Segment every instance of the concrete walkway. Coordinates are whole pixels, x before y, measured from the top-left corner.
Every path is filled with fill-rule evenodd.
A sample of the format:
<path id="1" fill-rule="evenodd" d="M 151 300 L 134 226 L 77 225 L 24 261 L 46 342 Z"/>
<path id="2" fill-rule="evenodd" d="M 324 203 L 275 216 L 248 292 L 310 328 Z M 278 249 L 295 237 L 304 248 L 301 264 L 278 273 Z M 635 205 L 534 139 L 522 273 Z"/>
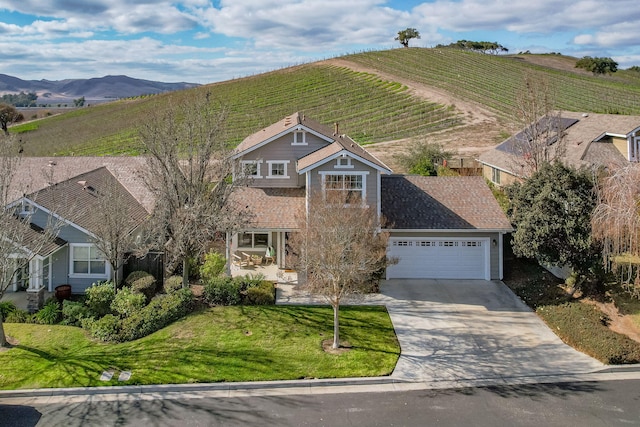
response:
<path id="1" fill-rule="evenodd" d="M 501 282 L 476 280 L 392 280 L 382 282 L 380 294 L 368 296 L 357 303 L 386 305 L 395 329 L 401 348 L 401 356 L 391 378 L 402 381 L 455 382 L 543 376 L 556 376 L 596 372 L 606 368 L 602 363 L 575 350 L 562 342 L 544 323 Z M 278 304 L 313 304 L 323 302 L 304 294 L 292 287 L 284 287 L 278 290 Z"/>

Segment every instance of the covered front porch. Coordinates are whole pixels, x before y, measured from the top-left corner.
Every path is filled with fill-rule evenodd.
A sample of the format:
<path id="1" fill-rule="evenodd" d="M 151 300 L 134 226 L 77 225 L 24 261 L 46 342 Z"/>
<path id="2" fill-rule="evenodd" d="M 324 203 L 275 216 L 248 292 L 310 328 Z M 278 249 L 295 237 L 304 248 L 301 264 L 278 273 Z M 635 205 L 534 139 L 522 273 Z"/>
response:
<path id="1" fill-rule="evenodd" d="M 243 263 L 241 264 L 231 264 L 231 273 L 232 277 L 260 274 L 264 275 L 265 279 L 280 284 L 298 284 L 298 275 L 296 271 L 289 269 L 280 268 L 276 263 L 270 263 L 265 263 L 249 265 Z"/>

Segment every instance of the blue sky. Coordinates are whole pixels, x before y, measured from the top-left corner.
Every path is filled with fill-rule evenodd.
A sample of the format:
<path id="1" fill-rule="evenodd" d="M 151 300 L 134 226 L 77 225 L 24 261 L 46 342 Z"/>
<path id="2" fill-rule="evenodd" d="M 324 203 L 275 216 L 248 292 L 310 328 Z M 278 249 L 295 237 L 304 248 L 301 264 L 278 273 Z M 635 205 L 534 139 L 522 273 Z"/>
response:
<path id="1" fill-rule="evenodd" d="M 133 0 L 0 0 L 0 72 L 24 79 L 49 79 L 86 78 L 122 74 L 137 78 L 170 82 L 180 81 L 206 83 L 246 76 L 306 62 L 364 50 L 399 48 L 394 38 L 399 30 L 414 26 L 421 34 L 421 40 L 412 40 L 411 46 L 430 47 L 462 39 L 496 41 L 508 48 L 511 53 L 529 50 L 534 53 L 555 52 L 581 57 L 586 55 L 612 57 L 623 68 L 640 64 L 640 8 L 635 0 L 404 0 Z"/>

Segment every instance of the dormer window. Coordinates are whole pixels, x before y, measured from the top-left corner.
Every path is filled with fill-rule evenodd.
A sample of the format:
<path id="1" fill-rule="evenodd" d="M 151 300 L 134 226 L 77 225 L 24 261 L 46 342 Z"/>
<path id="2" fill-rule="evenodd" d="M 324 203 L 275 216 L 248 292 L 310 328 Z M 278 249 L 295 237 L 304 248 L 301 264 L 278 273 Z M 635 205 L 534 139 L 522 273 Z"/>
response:
<path id="1" fill-rule="evenodd" d="M 292 145 L 307 145 L 306 138 L 306 132 L 301 130 L 299 130 L 293 132 L 293 140 Z"/>
<path id="2" fill-rule="evenodd" d="M 347 157 L 346 156 L 342 157 L 338 157 L 336 163 L 335 168 L 353 168 L 352 160 L 351 157 Z"/>

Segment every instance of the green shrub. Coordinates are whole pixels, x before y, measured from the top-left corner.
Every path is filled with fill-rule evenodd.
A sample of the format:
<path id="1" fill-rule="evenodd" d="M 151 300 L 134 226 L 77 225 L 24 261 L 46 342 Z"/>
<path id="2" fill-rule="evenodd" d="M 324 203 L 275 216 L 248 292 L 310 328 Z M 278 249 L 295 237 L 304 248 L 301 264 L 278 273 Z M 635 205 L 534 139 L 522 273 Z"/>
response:
<path id="1" fill-rule="evenodd" d="M 164 283 L 164 290 L 166 294 L 172 293 L 178 290 L 182 289 L 183 281 L 182 277 L 180 276 L 172 276 L 168 278 L 167 278 Z"/>
<path id="2" fill-rule="evenodd" d="M 0 319 L 5 319 L 9 316 L 8 315 L 16 311 L 17 309 L 16 305 L 13 302 L 9 301 L 1 301 L 0 304 Z"/>
<path id="3" fill-rule="evenodd" d="M 265 279 L 265 275 L 261 273 L 251 274 L 251 273 L 244 276 L 237 277 L 235 280 L 239 283 L 240 291 L 241 293 L 245 293 L 247 289 L 252 287 L 259 286 Z"/>
<path id="4" fill-rule="evenodd" d="M 151 275 L 147 275 L 139 278 L 132 283 L 131 288 L 134 292 L 142 293 L 146 298 L 146 300 L 151 300 L 156 292 L 156 282 L 155 278 Z"/>
<path id="5" fill-rule="evenodd" d="M 241 301 L 241 290 L 242 282 L 229 277 L 221 277 L 223 276 L 215 278 L 204 285 L 203 294 L 204 299 L 208 304 L 223 305 L 238 305 Z"/>
<path id="6" fill-rule="evenodd" d="M 8 323 L 33 323 L 33 316 L 25 310 L 16 309 L 16 310 L 8 314 L 4 321 Z"/>
<path id="7" fill-rule="evenodd" d="M 151 274 L 145 271 L 138 270 L 130 273 L 125 280 L 125 286 L 127 286 L 131 287 L 133 283 L 139 279 L 144 277 L 151 276 Z"/>
<path id="8" fill-rule="evenodd" d="M 217 252 L 210 252 L 205 255 L 204 263 L 200 267 L 200 277 L 205 283 L 210 281 L 216 277 L 220 276 L 224 271 L 226 263 L 226 258 L 221 254 Z"/>
<path id="9" fill-rule="evenodd" d="M 62 315 L 63 319 L 61 323 L 64 325 L 75 326 L 80 326 L 83 318 L 86 318 L 91 316 L 89 308 L 84 304 L 80 302 L 69 300 L 64 300 L 62 306 Z"/>
<path id="10" fill-rule="evenodd" d="M 121 322 L 119 318 L 111 314 L 107 314 L 99 319 L 88 322 L 88 324 L 92 337 L 105 341 L 119 341 L 120 339 Z"/>
<path id="11" fill-rule="evenodd" d="M 607 364 L 632 364 L 640 362 L 640 343 L 632 340 L 626 336 L 617 333 L 608 328 L 606 316 L 595 306 L 579 302 L 570 302 L 565 304 L 538 307 L 536 311 L 566 343 Z"/>
<path id="12" fill-rule="evenodd" d="M 269 281 L 262 281 L 259 285 L 251 287 L 246 290 L 246 294 L 244 299 L 244 303 L 248 305 L 271 305 L 275 304 L 275 289 L 273 283 Z"/>
<path id="13" fill-rule="evenodd" d="M 124 287 L 118 291 L 110 306 L 112 311 L 118 314 L 122 317 L 127 317 L 143 308 L 146 303 L 146 297 L 143 293 L 134 292 L 130 287 Z M 144 279 L 138 279 L 143 281 Z M 155 281 L 156 280 L 151 277 Z"/>
<path id="14" fill-rule="evenodd" d="M 42 324 L 48 324 L 50 325 L 58 323 L 60 321 L 61 311 L 59 303 L 55 300 L 49 300 L 35 315 L 35 319 L 37 323 Z"/>
<path id="15" fill-rule="evenodd" d="M 85 302 L 91 313 L 92 317 L 98 318 L 111 313 L 111 303 L 115 297 L 115 289 L 113 283 L 109 281 L 105 282 L 101 282 L 95 283 L 86 290 L 86 298 Z"/>
<path id="16" fill-rule="evenodd" d="M 183 317 L 193 309 L 193 293 L 188 289 L 181 289 L 169 294 L 162 294 L 157 296 L 145 307 L 122 321 L 122 329 L 119 338 L 122 341 L 129 341 L 141 338 L 150 334 Z"/>

